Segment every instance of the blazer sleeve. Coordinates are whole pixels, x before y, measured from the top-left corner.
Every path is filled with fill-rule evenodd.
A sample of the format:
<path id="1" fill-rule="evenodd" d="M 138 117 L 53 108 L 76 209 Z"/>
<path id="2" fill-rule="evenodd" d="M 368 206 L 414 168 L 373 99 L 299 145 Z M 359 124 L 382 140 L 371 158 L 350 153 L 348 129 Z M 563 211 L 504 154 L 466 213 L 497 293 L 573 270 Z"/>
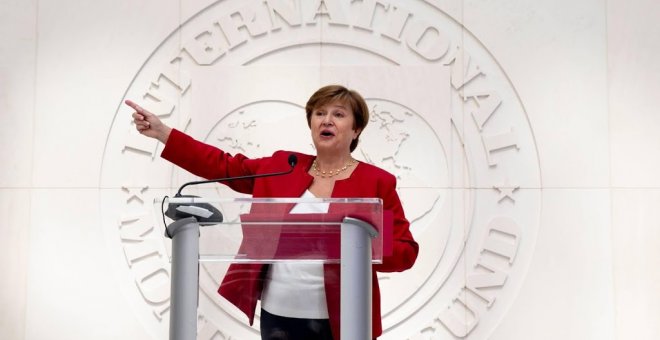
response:
<path id="1" fill-rule="evenodd" d="M 240 153 L 233 155 L 215 147 L 196 140 L 180 131 L 173 129 L 168 139 L 161 156 L 165 159 L 197 176 L 207 179 L 223 178 L 236 176 L 251 175 L 257 173 L 259 163 L 259 159 L 250 159 Z M 254 179 L 248 180 L 229 181 L 224 183 L 234 190 L 242 193 L 251 194 L 254 187 Z"/>
<path id="2" fill-rule="evenodd" d="M 382 185 L 379 185 L 379 195 L 383 200 L 383 209 L 392 211 L 393 215 L 392 239 L 393 245 L 392 255 L 383 258 L 383 264 L 374 265 L 375 270 L 383 272 L 395 272 L 407 270 L 413 266 L 417 257 L 419 250 L 419 245 L 414 239 L 410 231 L 410 222 L 406 219 L 400 199 L 396 191 L 396 179 L 393 175 L 389 175 L 384 178 Z"/>

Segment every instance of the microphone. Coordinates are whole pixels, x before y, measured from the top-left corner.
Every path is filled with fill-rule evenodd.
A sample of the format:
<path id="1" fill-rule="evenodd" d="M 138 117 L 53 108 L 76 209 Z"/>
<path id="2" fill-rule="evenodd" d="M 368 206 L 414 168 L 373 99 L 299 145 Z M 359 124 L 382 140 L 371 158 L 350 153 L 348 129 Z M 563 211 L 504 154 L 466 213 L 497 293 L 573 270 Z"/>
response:
<path id="1" fill-rule="evenodd" d="M 297 156 L 294 154 L 290 154 L 288 158 L 288 163 L 292 169 L 294 168 L 297 163 Z"/>
<path id="2" fill-rule="evenodd" d="M 169 203 L 165 215 L 174 220 L 190 217 L 195 217 L 201 222 L 207 222 L 220 223 L 223 219 L 221 212 L 210 204 L 206 203 Z M 182 185 L 174 196 L 176 198 L 194 198 L 199 197 L 192 195 L 182 195 L 181 192 L 186 186 L 236 180 L 256 178 L 276 176 L 289 174 L 293 171 L 298 160 L 296 154 L 290 154 L 287 161 L 290 167 L 287 171 L 271 173 L 240 176 L 188 182 Z"/>

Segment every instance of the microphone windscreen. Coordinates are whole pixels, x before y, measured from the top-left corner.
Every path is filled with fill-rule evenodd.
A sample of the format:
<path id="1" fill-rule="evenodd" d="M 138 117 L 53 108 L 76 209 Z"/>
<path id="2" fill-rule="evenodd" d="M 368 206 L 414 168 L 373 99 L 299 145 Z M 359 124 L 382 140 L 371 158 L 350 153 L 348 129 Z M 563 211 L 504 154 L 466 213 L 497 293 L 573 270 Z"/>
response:
<path id="1" fill-rule="evenodd" d="M 295 167 L 295 164 L 296 166 L 298 160 L 296 155 L 294 154 L 290 154 L 288 158 L 288 162 L 291 167 Z"/>

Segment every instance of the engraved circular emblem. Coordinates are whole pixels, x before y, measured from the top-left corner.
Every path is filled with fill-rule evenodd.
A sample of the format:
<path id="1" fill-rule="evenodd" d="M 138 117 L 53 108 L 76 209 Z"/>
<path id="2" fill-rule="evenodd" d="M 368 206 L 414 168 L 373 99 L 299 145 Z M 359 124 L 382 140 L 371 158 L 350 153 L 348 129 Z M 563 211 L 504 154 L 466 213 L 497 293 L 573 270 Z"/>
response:
<path id="1" fill-rule="evenodd" d="M 215 1 L 180 26 L 157 47 L 129 85 L 125 95 L 160 116 L 169 125 L 228 152 L 260 157 L 281 149 L 314 154 L 302 106 L 311 92 L 326 82 L 343 80 L 364 95 L 370 109 L 370 121 L 353 156 L 361 161 L 372 163 L 394 174 L 412 232 L 420 244 L 420 256 L 412 269 L 403 273 L 379 273 L 382 299 L 383 339 L 454 338 L 487 338 L 511 306 L 523 281 L 534 249 L 541 207 L 539 162 L 534 138 L 523 107 L 511 83 L 489 52 L 465 27 L 438 8 L 424 1 L 273 0 L 261 1 Z M 164 239 L 164 225 L 155 200 L 174 193 L 180 184 L 196 178 L 159 158 L 163 145 L 138 134 L 131 123 L 130 108 L 120 106 L 109 132 L 101 173 L 101 209 L 105 235 L 123 292 L 138 318 L 155 339 L 167 336 L 169 312 L 169 242 Z M 251 328 L 242 314 L 215 293 L 225 268 L 201 264 L 198 339 L 245 339 L 258 337 L 258 320 Z M 218 194 L 235 198 L 225 187 L 217 186 Z"/>

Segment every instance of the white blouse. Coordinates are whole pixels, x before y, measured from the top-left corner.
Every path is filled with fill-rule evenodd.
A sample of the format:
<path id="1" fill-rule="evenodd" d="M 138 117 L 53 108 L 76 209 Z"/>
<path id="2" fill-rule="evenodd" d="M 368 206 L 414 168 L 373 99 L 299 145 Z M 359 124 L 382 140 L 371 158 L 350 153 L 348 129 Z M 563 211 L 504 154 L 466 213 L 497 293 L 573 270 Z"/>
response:
<path id="1" fill-rule="evenodd" d="M 323 263 L 276 263 L 270 265 L 269 270 L 266 276 L 261 298 L 261 307 L 272 314 L 286 317 L 316 319 L 329 319 L 328 314 L 324 284 L 324 278 Z M 290 213 L 327 213 L 330 204 L 321 204 L 297 203 Z M 300 198 L 306 198 L 315 197 L 308 189 Z"/>

